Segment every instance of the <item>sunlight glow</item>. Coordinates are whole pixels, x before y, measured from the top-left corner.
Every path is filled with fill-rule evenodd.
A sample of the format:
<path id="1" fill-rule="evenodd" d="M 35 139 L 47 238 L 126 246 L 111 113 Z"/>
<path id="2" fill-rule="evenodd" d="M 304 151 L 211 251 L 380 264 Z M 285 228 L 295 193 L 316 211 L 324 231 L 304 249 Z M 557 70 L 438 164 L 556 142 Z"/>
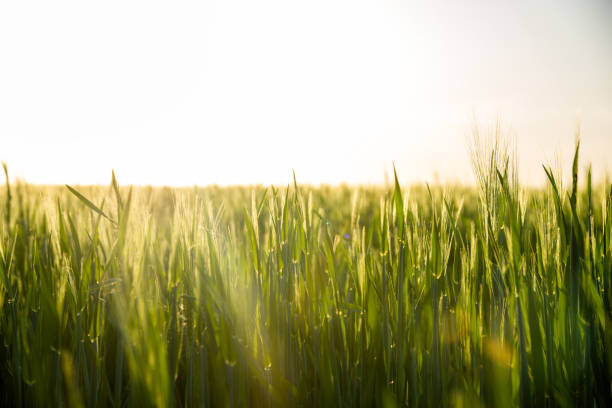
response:
<path id="1" fill-rule="evenodd" d="M 214 2 L 116 1 L 1 2 L 0 7 L 0 155 L 14 174 L 34 183 L 108 183 L 113 168 L 122 183 L 181 185 L 202 184 L 290 183 L 293 168 L 302 183 L 380 183 L 394 161 L 404 182 L 432 180 L 471 182 L 472 178 L 465 140 L 474 116 L 485 125 L 500 116 L 519 146 L 524 182 L 542 181 L 541 161 L 570 156 L 576 124 L 581 123 L 584 156 L 603 174 L 609 165 L 612 146 L 612 33 L 610 2 L 568 3 L 494 2 L 472 1 L 470 5 L 440 2 L 312 1 L 307 2 L 231 0 Z"/>

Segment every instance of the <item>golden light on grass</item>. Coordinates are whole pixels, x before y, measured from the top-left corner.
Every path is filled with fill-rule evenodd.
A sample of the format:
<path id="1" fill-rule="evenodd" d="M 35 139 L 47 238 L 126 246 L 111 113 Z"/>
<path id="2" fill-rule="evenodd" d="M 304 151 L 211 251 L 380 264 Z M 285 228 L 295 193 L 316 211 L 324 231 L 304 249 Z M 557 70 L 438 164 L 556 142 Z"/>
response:
<path id="1" fill-rule="evenodd" d="M 571 2 L 439 2 L 316 0 L 300 3 L 281 0 L 168 1 L 110 0 L 102 3 L 54 1 L 0 3 L 0 155 L 6 180 L 0 189 L 0 406 L 229 407 L 485 407 L 612 406 L 612 186 L 606 169 L 612 149 L 612 3 L 606 0 Z"/>
<path id="2" fill-rule="evenodd" d="M 485 352 L 486 356 L 500 366 L 511 367 L 513 360 L 513 350 L 505 344 L 504 344 L 502 340 L 498 338 L 487 338 L 485 341 Z"/>

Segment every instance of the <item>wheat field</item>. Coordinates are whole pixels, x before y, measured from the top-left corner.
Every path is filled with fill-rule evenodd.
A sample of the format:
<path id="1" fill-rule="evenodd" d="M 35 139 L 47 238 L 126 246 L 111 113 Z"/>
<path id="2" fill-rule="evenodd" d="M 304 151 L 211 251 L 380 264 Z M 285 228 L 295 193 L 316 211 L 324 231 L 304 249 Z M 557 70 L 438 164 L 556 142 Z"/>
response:
<path id="1" fill-rule="evenodd" d="M 8 182 L 0 195 L 2 219 L 0 223 L 0 406 L 174 407 L 268 407 L 539 406 L 612 406 L 611 274 L 612 270 L 612 184 L 591 182 L 591 170 L 582 171 L 577 143 L 570 181 L 565 186 L 553 169 L 543 167 L 549 185 L 537 190 L 518 185 L 515 159 L 502 144 L 492 143 L 472 150 L 477 186 L 402 186 L 397 176 L 390 187 L 313 187 L 309 186 L 168 188 L 119 186 L 114 174 L 110 186 L 37 186 Z"/>

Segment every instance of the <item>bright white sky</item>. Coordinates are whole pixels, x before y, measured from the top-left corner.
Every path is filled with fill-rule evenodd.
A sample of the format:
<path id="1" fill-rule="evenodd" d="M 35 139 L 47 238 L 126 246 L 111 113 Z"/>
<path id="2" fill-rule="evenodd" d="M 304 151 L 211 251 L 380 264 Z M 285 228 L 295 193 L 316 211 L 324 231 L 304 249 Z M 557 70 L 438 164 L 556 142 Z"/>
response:
<path id="1" fill-rule="evenodd" d="M 185 185 L 198 184 L 289 183 L 294 168 L 299 181 L 307 183 L 381 183 L 394 160 L 402 182 L 473 180 L 465 141 L 474 114 L 484 126 L 500 116 L 517 140 L 522 181 L 535 184 L 543 180 L 542 162 L 553 164 L 557 154 L 564 161 L 571 155 L 576 124 L 581 121 L 583 156 L 600 176 L 612 167 L 612 2 L 608 0 L 490 1 L 383 1 L 291 0 L 157 1 L 0 1 L 0 156 L 14 175 L 35 183 L 108 183 L 113 168 L 120 183 Z"/>

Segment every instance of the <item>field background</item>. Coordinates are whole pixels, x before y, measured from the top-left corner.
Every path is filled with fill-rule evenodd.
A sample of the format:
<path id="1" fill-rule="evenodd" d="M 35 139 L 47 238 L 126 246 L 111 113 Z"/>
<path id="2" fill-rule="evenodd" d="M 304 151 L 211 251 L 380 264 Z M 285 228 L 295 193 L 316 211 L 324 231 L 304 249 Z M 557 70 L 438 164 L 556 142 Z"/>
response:
<path id="1" fill-rule="evenodd" d="M 540 190 L 519 188 L 514 158 L 499 144 L 473 150 L 478 187 L 424 186 L 401 188 L 398 179 L 392 187 L 280 187 L 184 188 L 120 187 L 114 178 L 110 186 L 84 187 L 47 187 L 8 183 L 0 195 L 1 212 L 0 231 L 0 406 L 480 406 L 611 406 L 611 357 L 612 188 L 606 182 L 592 187 L 590 170 L 582 170 L 576 153 L 570 181 L 562 186 L 558 174 L 545 167 L 550 185 Z"/>

